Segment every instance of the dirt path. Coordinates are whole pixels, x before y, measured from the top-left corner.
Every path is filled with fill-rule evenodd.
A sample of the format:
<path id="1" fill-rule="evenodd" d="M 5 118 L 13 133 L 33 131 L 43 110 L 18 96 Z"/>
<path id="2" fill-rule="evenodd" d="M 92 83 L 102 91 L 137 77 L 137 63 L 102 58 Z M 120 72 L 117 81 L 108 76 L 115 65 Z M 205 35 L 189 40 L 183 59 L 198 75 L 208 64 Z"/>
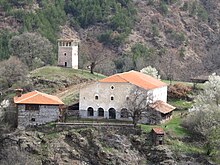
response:
<path id="1" fill-rule="evenodd" d="M 72 85 L 67 88 L 63 91 L 59 91 L 59 92 L 53 94 L 55 95 L 61 99 L 63 100 L 64 99 L 71 95 L 75 95 L 79 94 L 81 88 L 85 87 L 86 86 L 95 82 L 94 80 L 89 80 L 91 81 L 84 82 L 76 85 Z"/>

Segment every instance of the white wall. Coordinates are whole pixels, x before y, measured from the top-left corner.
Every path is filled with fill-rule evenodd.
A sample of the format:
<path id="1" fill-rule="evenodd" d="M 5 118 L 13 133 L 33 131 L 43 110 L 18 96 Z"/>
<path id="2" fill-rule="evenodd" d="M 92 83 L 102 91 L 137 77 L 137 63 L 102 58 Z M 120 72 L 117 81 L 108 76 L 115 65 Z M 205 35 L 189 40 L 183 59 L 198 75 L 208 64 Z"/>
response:
<path id="1" fill-rule="evenodd" d="M 72 46 L 72 68 L 77 69 L 78 69 L 78 43 L 77 46 L 75 45 L 76 46 Z"/>
<path id="2" fill-rule="evenodd" d="M 153 94 L 153 102 L 158 101 L 156 100 L 160 100 L 164 102 L 167 102 L 167 86 L 163 86 L 165 87 L 158 88 L 151 90 Z"/>
<path id="3" fill-rule="evenodd" d="M 80 115 L 82 117 L 87 117 L 87 110 L 90 106 L 91 107 L 93 108 L 95 112 L 94 114 L 95 118 L 98 114 L 97 113 L 98 108 L 103 108 L 105 112 L 105 118 L 108 118 L 108 111 L 110 108 L 114 108 L 114 109 L 119 112 L 116 114 L 116 118 L 120 118 L 120 110 L 123 108 L 127 108 L 123 106 L 125 101 L 126 101 L 126 97 L 129 96 L 130 90 L 130 89 L 134 86 L 128 83 L 103 83 L 97 82 L 95 83 L 90 85 L 82 89 L 80 89 L 80 105 L 79 103 Z M 96 95 L 98 96 L 98 100 L 94 100 Z M 111 100 L 111 96 L 113 96 L 115 100 Z M 110 88 L 114 86 L 114 89 Z"/>
<path id="4" fill-rule="evenodd" d="M 105 83 L 97 82 L 81 89 L 80 90 L 80 98 L 79 108 L 80 116 L 84 118 L 87 118 L 87 109 L 91 106 L 94 110 L 94 116 L 90 118 L 97 118 L 98 114 L 97 110 L 99 109 L 97 108 L 103 108 L 105 112 L 104 114 L 104 118 L 109 118 L 108 109 L 113 108 L 117 111 L 116 118 L 119 119 L 120 117 L 120 112 L 122 108 L 126 108 L 126 98 L 129 97 L 130 93 L 133 89 L 135 86 L 129 83 Z M 153 101 L 154 102 L 157 100 L 161 100 L 165 102 L 167 101 L 167 86 L 159 88 L 148 91 L 148 93 L 152 93 L 152 99 L 149 99 L 149 101 Z M 111 96 L 113 96 L 115 100 L 110 100 Z M 95 96 L 98 96 L 98 100 L 95 99 Z M 114 89 L 111 88 L 113 85 Z"/>

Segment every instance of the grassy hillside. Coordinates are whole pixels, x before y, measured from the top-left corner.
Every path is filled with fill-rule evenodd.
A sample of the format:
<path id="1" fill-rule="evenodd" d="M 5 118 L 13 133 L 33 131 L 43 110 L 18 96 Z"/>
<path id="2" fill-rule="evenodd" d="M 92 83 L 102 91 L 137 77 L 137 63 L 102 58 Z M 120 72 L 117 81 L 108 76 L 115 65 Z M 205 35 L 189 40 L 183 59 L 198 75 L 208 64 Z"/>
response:
<path id="1" fill-rule="evenodd" d="M 66 68 L 59 67 L 53 66 L 44 66 L 46 67 L 39 68 L 31 72 L 30 71 L 30 76 L 33 77 L 43 78 L 51 80 L 58 80 L 71 79 L 75 80 L 76 77 L 83 79 L 94 80 L 98 80 L 105 77 L 104 75 L 96 73 L 95 74 L 91 74 L 89 71 L 85 70 L 78 69 Z"/>
<path id="2" fill-rule="evenodd" d="M 35 89 L 45 92 L 57 95 L 59 97 L 64 101 L 64 103 L 68 105 L 73 103 L 77 101 L 78 99 L 79 93 L 79 89 L 88 84 L 103 78 L 106 76 L 97 73 L 93 74 L 92 75 L 89 71 L 85 70 L 66 68 L 51 66 L 44 66 L 46 67 L 39 68 L 31 72 L 29 76 L 33 83 Z"/>

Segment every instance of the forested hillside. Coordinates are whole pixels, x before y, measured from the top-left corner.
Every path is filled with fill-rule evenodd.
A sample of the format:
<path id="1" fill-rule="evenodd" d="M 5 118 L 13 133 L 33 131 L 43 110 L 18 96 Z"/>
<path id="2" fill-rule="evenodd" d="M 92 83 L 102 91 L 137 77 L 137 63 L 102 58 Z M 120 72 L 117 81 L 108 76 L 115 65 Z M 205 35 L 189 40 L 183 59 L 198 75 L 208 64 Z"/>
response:
<path id="1" fill-rule="evenodd" d="M 85 68 L 95 60 L 90 58 L 87 51 L 102 55 L 103 50 L 109 56 L 98 57 L 102 60 L 95 67 L 95 71 L 110 75 L 116 72 L 126 71 L 132 69 L 139 70 L 146 66 L 151 65 L 157 68 L 164 79 L 176 79 L 189 80 L 191 77 L 218 71 L 220 67 L 219 47 L 220 35 L 220 17 L 219 12 L 220 8 L 218 0 L 135 0 L 66 0 L 44 0 L 40 1 L 36 0 L 0 0 L 0 60 L 6 60 L 12 55 L 16 56 L 31 69 L 50 64 L 56 64 L 57 52 L 57 47 L 56 40 L 61 36 L 76 37 L 80 39 L 80 67 Z M 44 52 L 41 48 L 45 47 L 52 47 L 47 58 L 44 54 L 38 53 L 39 56 L 32 55 L 33 51 L 26 54 L 30 57 L 29 60 L 35 60 L 37 64 L 33 66 L 25 61 L 26 55 L 20 54 L 20 47 L 27 47 L 26 43 L 33 43 L 32 38 L 37 38 L 40 45 L 35 45 L 27 48 L 27 50 L 39 48 L 38 52 Z M 25 34 L 31 39 L 19 47 L 16 42 L 20 43 L 24 37 Z M 30 37 L 35 34 L 38 37 Z"/>

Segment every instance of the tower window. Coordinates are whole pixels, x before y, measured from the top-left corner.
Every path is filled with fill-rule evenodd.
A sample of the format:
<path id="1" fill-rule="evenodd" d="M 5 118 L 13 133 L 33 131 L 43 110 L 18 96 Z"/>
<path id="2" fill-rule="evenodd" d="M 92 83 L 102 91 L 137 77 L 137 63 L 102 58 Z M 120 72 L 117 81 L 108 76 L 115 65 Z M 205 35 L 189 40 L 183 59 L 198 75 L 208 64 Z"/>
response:
<path id="1" fill-rule="evenodd" d="M 35 118 L 31 118 L 31 121 L 34 122 L 35 122 Z"/>
<path id="2" fill-rule="evenodd" d="M 114 98 L 115 97 L 111 96 L 111 100 L 114 100 Z"/>
<path id="3" fill-rule="evenodd" d="M 114 89 L 114 86 L 111 86 L 111 89 Z"/>
<path id="4" fill-rule="evenodd" d="M 66 46 L 68 46 L 68 42 L 66 42 Z"/>
<path id="5" fill-rule="evenodd" d="M 98 96 L 96 94 L 95 99 L 96 100 L 98 100 Z"/>
<path id="6" fill-rule="evenodd" d="M 68 54 L 64 53 L 64 57 L 65 56 Z"/>
<path id="7" fill-rule="evenodd" d="M 69 46 L 71 46 L 71 42 L 69 42 Z"/>

